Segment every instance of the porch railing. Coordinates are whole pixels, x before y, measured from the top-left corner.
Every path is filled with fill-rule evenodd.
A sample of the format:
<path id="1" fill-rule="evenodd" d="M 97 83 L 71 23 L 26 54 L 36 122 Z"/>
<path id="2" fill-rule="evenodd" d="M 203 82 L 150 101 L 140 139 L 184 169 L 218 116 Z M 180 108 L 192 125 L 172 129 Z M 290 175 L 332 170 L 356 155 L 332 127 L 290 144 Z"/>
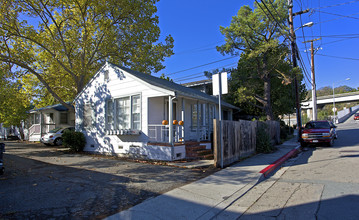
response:
<path id="1" fill-rule="evenodd" d="M 29 129 L 29 136 L 35 135 L 36 134 L 40 134 L 40 129 L 41 131 L 40 126 L 42 125 L 38 124 L 33 124 Z"/>
<path id="2" fill-rule="evenodd" d="M 51 130 L 55 129 L 56 125 L 54 124 L 33 124 L 29 129 L 29 136 L 36 135 L 42 135 L 40 134 L 41 132 L 41 125 L 42 127 L 42 134 L 48 133 Z"/>
<path id="3" fill-rule="evenodd" d="M 198 137 L 200 141 L 207 141 L 211 139 L 211 134 L 213 131 L 213 130 L 212 126 L 199 126 L 198 134 L 200 136 Z M 193 132 L 197 132 L 197 126 L 191 126 L 192 133 Z"/>
<path id="4" fill-rule="evenodd" d="M 149 141 L 153 142 L 157 142 L 168 143 L 169 141 L 169 125 L 156 124 L 152 124 L 148 126 L 148 133 Z M 173 125 L 173 132 L 174 142 L 180 142 L 184 141 L 183 136 L 183 132 L 184 127 L 179 125 Z"/>

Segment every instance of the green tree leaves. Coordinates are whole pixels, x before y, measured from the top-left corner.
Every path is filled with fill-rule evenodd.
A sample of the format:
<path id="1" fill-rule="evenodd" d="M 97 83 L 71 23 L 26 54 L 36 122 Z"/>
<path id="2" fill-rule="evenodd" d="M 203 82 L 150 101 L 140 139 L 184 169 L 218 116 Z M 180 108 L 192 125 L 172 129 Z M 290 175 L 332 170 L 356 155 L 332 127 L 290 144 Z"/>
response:
<path id="1" fill-rule="evenodd" d="M 155 14 L 157 10 L 155 4 L 157 0 L 148 1 L 138 0 L 47 0 L 6 0 L 0 7 L 0 62 L 12 64 L 12 71 L 18 79 L 29 74 L 33 76 L 22 79 L 24 84 L 37 81 L 36 89 L 41 92 L 40 96 L 48 96 L 44 93 L 50 93 L 56 100 L 69 107 L 65 102 L 75 97 L 83 88 L 87 82 L 106 60 L 146 73 L 157 72 L 165 67 L 161 64 L 165 58 L 172 55 L 173 41 L 172 36 L 167 36 L 164 42 L 157 43 L 160 35 L 160 30 L 158 26 L 158 18 Z"/>
<path id="2" fill-rule="evenodd" d="M 26 92 L 22 87 L 20 83 L 9 77 L 10 74 L 3 70 L 7 68 L 1 66 L 0 71 L 0 122 L 4 124 L 5 128 L 11 125 L 20 125 L 20 121 L 27 119 L 27 112 L 30 106 L 30 100 Z"/>
<path id="3" fill-rule="evenodd" d="M 248 6 L 241 7 L 236 16 L 232 17 L 232 21 L 229 27 L 220 27 L 220 31 L 225 37 L 226 43 L 217 47 L 217 50 L 223 54 L 240 55 L 237 69 L 231 72 L 232 77 L 230 83 L 232 93 L 230 99 L 242 108 L 248 114 L 265 115 L 268 120 L 273 120 L 280 114 L 292 112 L 294 108 L 294 98 L 291 83 L 294 76 L 301 78 L 301 71 L 298 69 L 293 70 L 291 64 L 288 59 L 289 51 L 285 43 L 288 29 L 283 25 L 287 20 L 287 10 L 286 1 L 282 0 L 273 1 L 265 0 L 259 5 L 256 3 L 253 10 Z M 268 11 L 264 12 L 262 9 L 269 8 L 275 18 L 267 17 Z M 268 6 L 264 6 L 263 2 Z"/>

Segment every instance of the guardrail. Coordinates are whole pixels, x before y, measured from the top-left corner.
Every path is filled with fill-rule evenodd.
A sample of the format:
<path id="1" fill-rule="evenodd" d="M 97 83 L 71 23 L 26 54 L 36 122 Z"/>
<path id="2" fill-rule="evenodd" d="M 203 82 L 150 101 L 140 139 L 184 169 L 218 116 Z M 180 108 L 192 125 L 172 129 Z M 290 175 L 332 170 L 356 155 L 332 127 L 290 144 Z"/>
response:
<path id="1" fill-rule="evenodd" d="M 349 118 L 355 113 L 359 110 L 359 105 L 346 109 L 344 109 L 340 111 L 338 111 L 337 117 L 338 123 L 341 123 L 345 121 Z"/>

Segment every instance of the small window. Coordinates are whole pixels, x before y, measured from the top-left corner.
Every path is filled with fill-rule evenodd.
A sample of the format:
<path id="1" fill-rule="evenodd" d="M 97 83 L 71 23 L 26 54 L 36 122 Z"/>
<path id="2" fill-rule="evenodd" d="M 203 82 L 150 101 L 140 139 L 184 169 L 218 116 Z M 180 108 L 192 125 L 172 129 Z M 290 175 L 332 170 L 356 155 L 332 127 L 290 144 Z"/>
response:
<path id="1" fill-rule="evenodd" d="M 48 123 L 54 123 L 54 114 L 53 113 L 49 113 Z"/>
<path id="2" fill-rule="evenodd" d="M 84 119 L 83 117 L 83 124 L 84 128 L 91 128 L 93 125 L 94 120 L 93 113 L 93 109 L 91 104 L 85 104 L 84 106 L 83 115 Z"/>
<path id="3" fill-rule="evenodd" d="M 141 116 L 140 112 L 141 112 L 140 106 L 141 103 L 140 96 L 138 95 L 134 96 L 132 96 L 132 129 L 135 129 L 140 130 L 141 128 Z"/>
<path id="4" fill-rule="evenodd" d="M 104 79 L 105 81 L 109 81 L 109 70 L 105 70 L 104 73 Z"/>
<path id="5" fill-rule="evenodd" d="M 68 124 L 68 113 L 60 113 L 60 124 Z"/>
<path id="6" fill-rule="evenodd" d="M 106 120 L 107 120 L 106 123 L 107 123 L 106 126 L 107 129 L 112 130 L 113 128 L 114 121 L 113 120 L 113 110 L 114 112 L 113 106 L 113 102 L 112 100 L 108 100 L 107 102 L 106 113 L 106 117 L 107 115 Z"/>
<path id="7" fill-rule="evenodd" d="M 200 103 L 197 107 L 197 104 L 193 104 L 192 107 L 192 129 L 197 129 L 197 126 L 201 126 L 202 124 L 202 106 Z M 198 117 L 199 125 L 197 125 L 197 124 L 197 119 Z"/>

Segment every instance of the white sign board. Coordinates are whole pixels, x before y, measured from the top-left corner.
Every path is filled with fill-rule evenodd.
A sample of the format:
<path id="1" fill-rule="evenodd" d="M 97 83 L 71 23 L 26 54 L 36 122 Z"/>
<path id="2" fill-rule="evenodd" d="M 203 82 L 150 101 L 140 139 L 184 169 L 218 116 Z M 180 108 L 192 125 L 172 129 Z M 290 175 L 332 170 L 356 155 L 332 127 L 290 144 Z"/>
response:
<path id="1" fill-rule="evenodd" d="M 212 77 L 213 95 L 219 95 L 219 75 L 221 75 L 221 86 L 222 94 L 227 94 L 228 92 L 228 83 L 227 72 L 221 72 L 223 73 L 215 74 Z"/>

